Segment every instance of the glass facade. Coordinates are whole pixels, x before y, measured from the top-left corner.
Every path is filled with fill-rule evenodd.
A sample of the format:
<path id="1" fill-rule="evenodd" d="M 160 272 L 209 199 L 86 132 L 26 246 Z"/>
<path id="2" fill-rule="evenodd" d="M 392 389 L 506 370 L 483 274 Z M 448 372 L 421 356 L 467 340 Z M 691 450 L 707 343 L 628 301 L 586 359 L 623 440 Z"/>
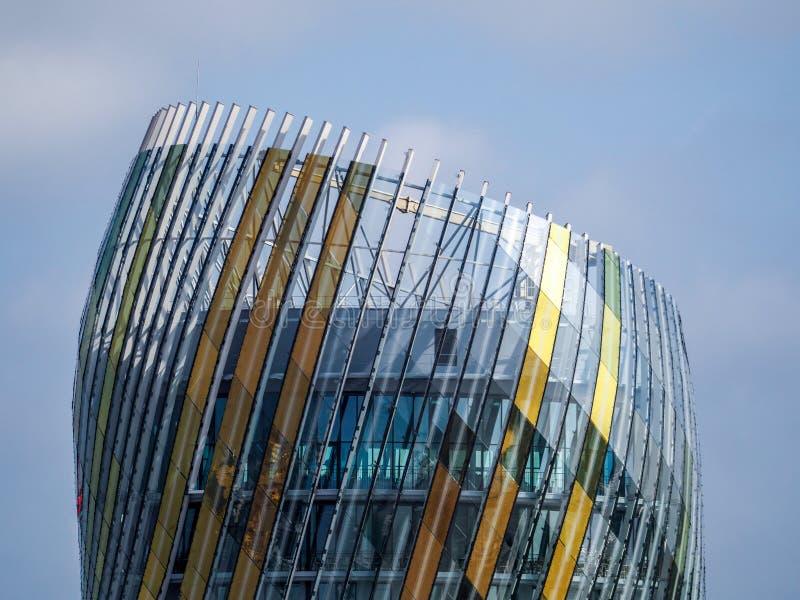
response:
<path id="1" fill-rule="evenodd" d="M 700 467 L 690 374 L 680 317 L 673 299 L 660 285 L 609 247 L 505 201 L 463 190 L 464 173 L 445 181 L 435 166 L 424 183 L 406 180 L 412 150 L 400 172 L 382 166 L 387 143 L 371 144 L 365 134 L 354 144 L 346 128 L 332 137 L 331 126 L 258 111 L 190 103 L 158 110 L 131 165 L 103 242 L 82 319 L 73 403 L 83 598 L 368 598 L 705 598 L 705 574 Z"/>

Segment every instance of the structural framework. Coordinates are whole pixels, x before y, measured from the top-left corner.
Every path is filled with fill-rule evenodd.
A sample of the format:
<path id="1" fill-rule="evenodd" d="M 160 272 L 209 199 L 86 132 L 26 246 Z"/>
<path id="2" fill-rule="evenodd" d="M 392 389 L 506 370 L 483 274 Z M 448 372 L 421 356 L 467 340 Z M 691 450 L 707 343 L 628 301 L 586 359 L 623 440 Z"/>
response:
<path id="1" fill-rule="evenodd" d="M 83 315 L 73 403 L 83 598 L 535 598 L 701 598 L 705 597 L 700 467 L 690 377 L 680 317 L 672 298 L 661 286 L 610 248 L 533 213 L 488 198 L 486 182 L 477 194 L 462 190 L 463 173 L 443 181 L 436 162 L 426 182 L 407 181 L 412 150 L 399 171 L 383 167 L 386 142 L 348 139 L 350 132 L 267 111 L 256 124 L 257 109 L 191 103 L 158 110 L 130 167 L 103 242 Z"/>

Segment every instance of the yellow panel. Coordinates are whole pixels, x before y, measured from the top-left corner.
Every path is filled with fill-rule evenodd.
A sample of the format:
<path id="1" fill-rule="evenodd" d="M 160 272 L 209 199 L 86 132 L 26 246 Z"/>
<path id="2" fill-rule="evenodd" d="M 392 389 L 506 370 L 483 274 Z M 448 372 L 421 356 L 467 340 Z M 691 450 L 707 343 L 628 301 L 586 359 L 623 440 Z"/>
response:
<path id="1" fill-rule="evenodd" d="M 599 431 L 606 443 L 609 437 L 617 387 L 617 381 L 608 370 L 605 365 L 601 362 L 599 366 L 591 415 L 591 421 Z"/>
<path id="2" fill-rule="evenodd" d="M 269 536 L 264 533 L 270 531 L 275 521 L 277 509 L 262 487 L 257 487 L 254 493 L 249 517 L 242 544 L 242 552 L 248 555 L 249 560 L 257 561 L 261 565 L 264 559 Z"/>
<path id="3" fill-rule="evenodd" d="M 199 511 L 197 523 L 191 545 L 189 560 L 187 564 L 193 566 L 192 570 L 197 572 L 203 583 L 211 569 L 213 559 L 217 541 L 221 530 L 221 523 L 205 504 L 202 504 Z"/>
<path id="4" fill-rule="evenodd" d="M 189 382 L 187 388 L 186 395 L 202 410 L 205 404 L 212 378 L 218 355 L 218 351 L 207 334 L 202 332 L 197 352 L 195 356 Z"/>
<path id="5" fill-rule="evenodd" d="M 615 377 L 618 372 L 619 363 L 620 341 L 621 325 L 619 320 L 607 304 L 604 307 L 601 349 L 601 360 Z"/>
<path id="6" fill-rule="evenodd" d="M 569 555 L 577 559 L 591 514 L 593 505 L 593 501 L 587 494 L 580 484 L 576 482 L 572 492 L 560 535 L 560 539 Z"/>
<path id="7" fill-rule="evenodd" d="M 180 597 L 188 599 L 202 599 L 205 590 L 206 584 L 205 580 L 197 572 L 194 568 L 187 566 L 183 578 L 181 586 Z"/>
<path id="8" fill-rule="evenodd" d="M 186 486 L 186 479 L 171 463 L 168 474 L 165 487 L 165 491 L 162 497 L 161 508 L 159 512 L 159 520 L 164 526 L 168 530 L 170 539 L 174 536 L 174 532 L 177 525 L 181 506 Z"/>
<path id="9" fill-rule="evenodd" d="M 506 529 L 519 487 L 511 475 L 502 465 L 498 464 L 495 470 L 484 509 L 483 520 L 502 536 Z M 497 555 L 491 559 L 496 562 Z"/>
<path id="10" fill-rule="evenodd" d="M 290 443 L 294 442 L 310 385 L 310 379 L 295 362 L 293 356 L 288 365 L 280 398 L 273 421 L 273 428 L 281 431 Z M 297 335 L 305 335 L 305 331 L 300 331 Z"/>
<path id="11" fill-rule="evenodd" d="M 173 452 L 170 466 L 175 465 L 181 472 L 186 480 L 187 479 L 191 468 L 191 464 L 202 416 L 197 410 L 196 406 L 186 398 L 184 402 L 178 428 L 173 446 Z"/>
<path id="12" fill-rule="evenodd" d="M 515 405 L 531 424 L 535 426 L 538 416 L 549 371 L 548 366 L 535 354 L 528 351 L 523 367 L 515 397 Z"/>
<path id="13" fill-rule="evenodd" d="M 563 297 L 565 276 L 568 258 L 568 252 L 559 247 L 557 243 L 550 243 L 554 240 L 553 233 L 553 228 L 560 228 L 556 224 L 551 227 L 551 233 L 550 240 L 547 245 L 543 269 L 541 285 L 541 291 L 545 293 L 556 305 L 560 305 Z"/>
<path id="14" fill-rule="evenodd" d="M 92 470 L 92 474 L 90 488 L 92 494 L 96 499 L 97 490 L 99 483 L 99 475 L 101 467 L 102 453 L 104 445 L 104 433 L 98 430 L 96 434 L 93 456 Z"/>
<path id="15" fill-rule="evenodd" d="M 568 253 L 569 251 L 570 231 L 564 227 L 553 223 L 551 223 L 549 234 L 549 238 L 555 242 L 564 253 Z"/>
<path id="16" fill-rule="evenodd" d="M 540 294 L 537 301 L 531 330 L 529 340 L 529 349 L 537 355 L 545 364 L 549 366 L 552 356 L 560 314 L 560 308 L 555 304 L 545 295 Z M 561 282 L 563 286 L 563 276 Z"/>
<path id="17" fill-rule="evenodd" d="M 148 559 L 140 591 L 139 598 L 153 598 L 158 595 L 160 588 L 160 583 L 163 579 L 165 575 L 165 569 L 152 553 L 151 553 Z"/>
<path id="18" fill-rule="evenodd" d="M 483 599 L 486 597 L 502 542 L 502 537 L 490 526 L 486 522 L 482 521 L 475 540 L 471 557 L 465 574 Z"/>
<path id="19" fill-rule="evenodd" d="M 161 523 L 157 522 L 155 526 L 153 540 L 152 538 L 150 557 L 158 562 L 162 565 L 166 565 L 168 561 L 172 539 L 170 535 L 166 531 Z M 157 593 L 157 589 L 152 590 Z"/>
<path id="20" fill-rule="evenodd" d="M 244 552 L 240 552 L 228 596 L 228 600 L 251 600 L 255 598 L 256 590 L 260 573 L 260 568 L 256 566 Z"/>
<path id="21" fill-rule="evenodd" d="M 223 420 L 220 427 L 218 438 L 220 440 L 237 454 L 242 445 L 246 428 L 250 415 L 253 400 L 251 396 L 242 385 L 238 377 L 233 377 L 224 412 Z"/>
<path id="22" fill-rule="evenodd" d="M 156 600 L 153 594 L 151 594 L 148 588 L 142 585 L 138 596 L 138 600 Z"/>
<path id="23" fill-rule="evenodd" d="M 423 522 L 431 531 L 436 538 L 444 544 L 458 497 L 459 485 L 440 462 L 437 466 L 433 482 L 423 517 Z"/>
<path id="24" fill-rule="evenodd" d="M 413 597 L 418 599 L 427 598 L 433 585 L 442 551 L 442 544 L 433 534 L 424 523 L 420 528 L 418 539 L 410 563 L 405 582 L 405 588 Z"/>
<path id="25" fill-rule="evenodd" d="M 575 562 L 573 558 L 567 554 L 562 543 L 559 541 L 556 546 L 550 568 L 548 572 L 543 592 L 545 600 L 565 600 L 575 567 Z"/>

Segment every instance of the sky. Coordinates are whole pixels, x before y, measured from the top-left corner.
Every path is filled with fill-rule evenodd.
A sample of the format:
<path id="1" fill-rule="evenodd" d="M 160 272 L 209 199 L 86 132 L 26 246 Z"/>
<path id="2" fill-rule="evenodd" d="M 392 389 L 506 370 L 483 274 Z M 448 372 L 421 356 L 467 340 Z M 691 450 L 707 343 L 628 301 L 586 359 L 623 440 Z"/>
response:
<path id="1" fill-rule="evenodd" d="M 800 598 L 796 461 L 800 411 L 795 375 L 800 353 L 800 272 L 792 253 L 800 215 L 800 2 L 726 0 L 654 2 L 454 2 L 187 1 L 116 3 L 0 0 L 0 316 L 0 467 L 6 487 L 0 498 L 0 575 L 5 599 L 77 599 L 80 590 L 72 456 L 71 395 L 80 317 L 100 241 L 130 161 L 156 108 L 196 98 L 288 111 L 389 139 L 387 160 L 399 163 L 407 146 L 417 149 L 415 164 L 425 172 L 434 156 L 442 159 L 441 178 L 466 170 L 465 188 L 478 191 L 484 178 L 496 199 L 511 190 L 513 204 L 534 203 L 534 209 L 610 245 L 658 279 L 673 294 L 681 310 L 693 376 L 703 467 L 708 594 L 710 598 Z"/>

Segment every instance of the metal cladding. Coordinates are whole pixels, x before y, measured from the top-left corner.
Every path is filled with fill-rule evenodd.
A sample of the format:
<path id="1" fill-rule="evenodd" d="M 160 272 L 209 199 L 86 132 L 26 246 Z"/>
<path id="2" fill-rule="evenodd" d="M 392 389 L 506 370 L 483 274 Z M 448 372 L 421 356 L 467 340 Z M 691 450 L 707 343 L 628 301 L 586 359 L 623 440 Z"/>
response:
<path id="1" fill-rule="evenodd" d="M 82 320 L 73 404 L 83 598 L 410 598 L 705 598 L 700 466 L 690 376 L 679 312 L 672 298 L 659 284 L 608 247 L 504 201 L 463 191 L 464 173 L 443 181 L 436 162 L 425 183 L 406 180 L 413 153 L 410 149 L 399 172 L 383 166 L 387 145 L 304 119 L 259 112 L 191 103 L 158 110 L 131 165 L 102 245 Z"/>

